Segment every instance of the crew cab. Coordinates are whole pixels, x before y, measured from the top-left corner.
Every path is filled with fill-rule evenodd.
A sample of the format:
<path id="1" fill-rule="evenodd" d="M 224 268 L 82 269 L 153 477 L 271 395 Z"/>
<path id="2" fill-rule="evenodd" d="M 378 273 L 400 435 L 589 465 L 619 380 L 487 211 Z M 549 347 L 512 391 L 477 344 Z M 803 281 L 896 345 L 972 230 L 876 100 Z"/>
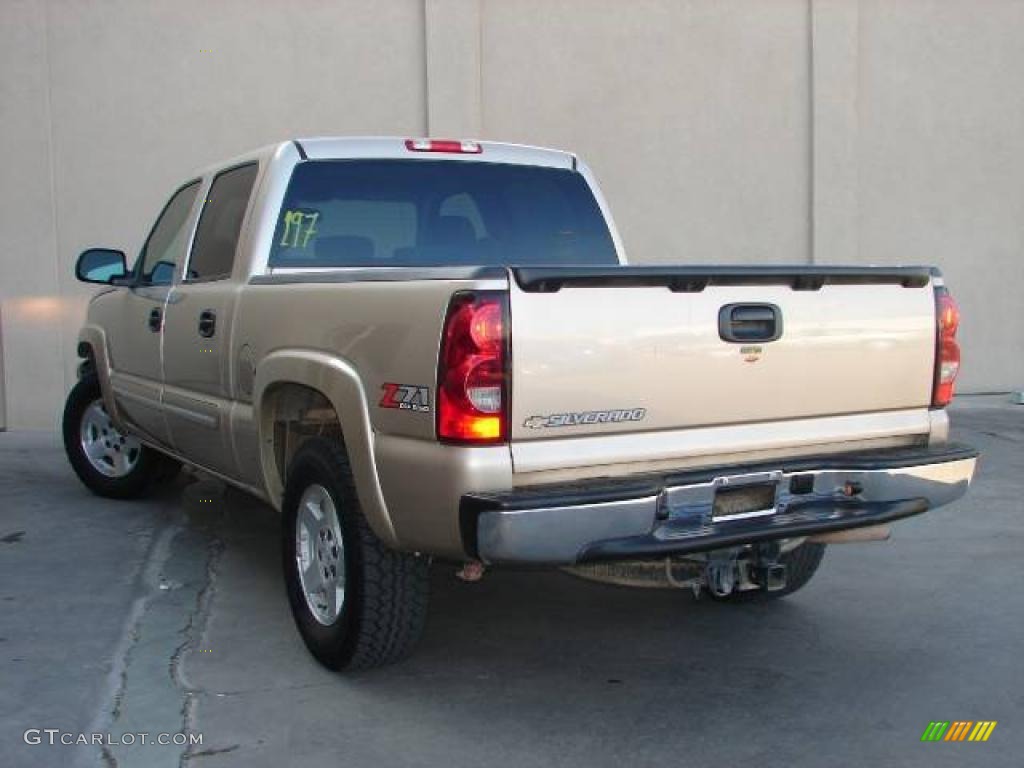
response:
<path id="1" fill-rule="evenodd" d="M 525 563 L 566 567 L 597 578 L 615 563 L 662 567 L 671 580 L 725 601 L 791 594 L 810 580 L 828 543 L 885 538 L 888 524 L 950 502 L 964 494 L 975 470 L 976 450 L 950 441 L 947 411 L 959 365 L 958 312 L 938 270 L 928 267 L 687 265 L 629 265 L 608 208 L 587 165 L 569 152 L 488 142 L 387 138 L 314 138 L 283 142 L 216 165 L 189 178 L 169 197 L 130 270 L 121 250 L 88 249 L 76 265 L 78 279 L 103 285 L 92 300 L 80 335 L 81 377 L 67 399 L 63 430 L 69 462 L 91 491 L 114 498 L 137 497 L 187 462 L 279 508 L 286 589 L 299 632 L 314 656 L 331 669 L 371 667 L 398 659 L 412 649 L 425 620 L 430 562 L 445 559 L 480 568 Z"/>

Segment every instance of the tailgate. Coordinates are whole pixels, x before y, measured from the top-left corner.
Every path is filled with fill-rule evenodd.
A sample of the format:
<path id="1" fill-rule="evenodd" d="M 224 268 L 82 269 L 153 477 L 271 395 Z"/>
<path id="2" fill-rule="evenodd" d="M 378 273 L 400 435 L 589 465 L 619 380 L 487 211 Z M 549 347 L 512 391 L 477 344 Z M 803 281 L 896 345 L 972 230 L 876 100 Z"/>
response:
<path id="1" fill-rule="evenodd" d="M 510 286 L 513 381 L 511 437 L 514 442 L 573 436 L 672 430 L 928 407 L 931 398 L 935 344 L 935 309 L 931 274 L 927 268 L 734 267 L 713 269 L 637 267 L 581 268 L 515 268 Z"/>

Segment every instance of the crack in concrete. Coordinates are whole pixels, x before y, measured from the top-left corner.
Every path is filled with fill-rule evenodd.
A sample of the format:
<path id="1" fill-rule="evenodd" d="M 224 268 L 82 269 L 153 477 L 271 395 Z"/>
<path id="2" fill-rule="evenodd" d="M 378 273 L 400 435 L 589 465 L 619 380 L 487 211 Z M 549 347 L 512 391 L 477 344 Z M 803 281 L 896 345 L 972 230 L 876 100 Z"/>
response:
<path id="1" fill-rule="evenodd" d="M 241 744 L 235 744 L 228 747 L 218 748 L 213 748 L 193 753 L 192 754 L 190 759 L 194 759 L 228 753 L 238 750 L 240 748 Z"/>
<path id="2" fill-rule="evenodd" d="M 122 634 L 115 651 L 108 679 L 107 692 L 104 698 L 108 704 L 102 708 L 90 726 L 90 732 L 107 732 L 120 714 L 122 699 L 127 680 L 127 668 L 132 649 L 138 640 L 137 627 L 150 597 L 148 591 L 137 595 L 134 600 Z M 137 591 L 144 589 L 148 570 L 157 552 L 165 550 L 164 539 L 167 529 L 165 528 L 150 538 L 136 581 Z M 116 768 L 118 763 L 106 746 L 101 746 L 100 757 L 104 765 Z"/>
<path id="3" fill-rule="evenodd" d="M 190 616 L 185 631 L 185 639 L 172 656 L 169 669 L 172 678 L 184 695 L 182 731 L 189 734 L 193 733 L 197 718 L 197 697 L 206 691 L 190 682 L 184 668 L 185 653 L 194 648 L 194 641 L 205 637 L 215 595 L 219 562 L 225 548 L 223 540 L 215 536 L 208 547 L 206 581 L 197 596 L 196 609 Z M 193 752 L 193 746 L 190 742 L 180 757 L 179 768 L 184 768 L 187 762 L 199 755 L 210 755 L 234 750 L 237 746 L 227 749 Z"/>
<path id="4" fill-rule="evenodd" d="M 152 533 L 136 579 L 137 593 L 114 654 L 103 705 L 90 728 L 91 732 L 109 733 L 113 737 L 126 733 L 182 733 L 192 736 L 195 731 L 194 697 L 198 691 L 188 680 L 183 670 L 184 658 L 205 626 L 209 613 L 217 565 L 223 545 L 218 535 L 219 519 L 211 526 L 189 526 L 182 516 Z M 145 745 L 105 744 L 99 747 L 97 758 L 104 767 L 115 768 L 129 756 L 128 763 L 133 764 L 141 759 L 137 751 L 144 748 L 148 765 L 184 766 L 193 748 L 188 739 L 185 745 L 162 745 L 153 750 L 153 741 Z M 205 547 L 196 545 L 196 536 L 208 539 Z M 160 676 L 168 682 L 161 685 Z"/>
<path id="5" fill-rule="evenodd" d="M 118 686 L 115 692 L 110 711 L 111 721 L 115 721 L 121 716 L 121 709 L 124 693 L 127 683 L 127 671 L 131 661 L 132 650 L 139 640 L 138 624 L 145 612 L 145 606 L 151 596 L 147 595 L 144 600 L 136 621 L 128 633 L 128 644 L 123 654 L 123 662 L 120 666 L 120 677 Z"/>

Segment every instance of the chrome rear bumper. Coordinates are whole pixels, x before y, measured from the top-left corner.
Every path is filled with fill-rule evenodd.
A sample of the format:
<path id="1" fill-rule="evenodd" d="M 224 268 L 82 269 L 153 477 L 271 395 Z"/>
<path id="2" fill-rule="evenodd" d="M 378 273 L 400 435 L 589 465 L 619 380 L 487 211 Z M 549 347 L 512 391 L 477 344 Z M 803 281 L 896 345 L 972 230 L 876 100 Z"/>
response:
<path id="1" fill-rule="evenodd" d="M 467 549 L 487 563 L 518 562 L 561 564 L 610 559 L 648 557 L 703 551 L 773 539 L 789 538 L 892 522 L 948 503 L 964 495 L 974 474 L 978 451 L 965 445 L 948 445 L 935 448 L 917 448 L 806 458 L 769 465 L 736 466 L 656 477 L 636 477 L 463 496 L 462 511 L 463 536 Z M 768 498 L 767 503 L 729 510 L 714 502 L 725 490 L 750 490 L 753 498 Z"/>

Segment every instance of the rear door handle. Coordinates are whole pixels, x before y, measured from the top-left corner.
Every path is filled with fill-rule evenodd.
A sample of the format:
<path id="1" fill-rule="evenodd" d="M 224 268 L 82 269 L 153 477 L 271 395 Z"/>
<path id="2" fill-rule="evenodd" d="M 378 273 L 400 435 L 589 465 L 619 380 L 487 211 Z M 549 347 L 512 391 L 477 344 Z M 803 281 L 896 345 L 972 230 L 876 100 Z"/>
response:
<path id="1" fill-rule="evenodd" d="M 216 316 L 214 312 L 208 309 L 201 312 L 199 316 L 198 331 L 202 337 L 207 338 L 214 336 L 216 328 Z"/>
<path id="2" fill-rule="evenodd" d="M 162 310 L 158 307 L 152 309 L 148 316 L 147 326 L 153 332 L 160 332 L 162 325 Z"/>
<path id="3" fill-rule="evenodd" d="M 719 333 L 723 340 L 735 343 L 774 341 L 781 337 L 783 328 L 781 311 L 777 305 L 765 303 L 754 304 L 730 304 L 722 307 L 719 314 Z"/>

